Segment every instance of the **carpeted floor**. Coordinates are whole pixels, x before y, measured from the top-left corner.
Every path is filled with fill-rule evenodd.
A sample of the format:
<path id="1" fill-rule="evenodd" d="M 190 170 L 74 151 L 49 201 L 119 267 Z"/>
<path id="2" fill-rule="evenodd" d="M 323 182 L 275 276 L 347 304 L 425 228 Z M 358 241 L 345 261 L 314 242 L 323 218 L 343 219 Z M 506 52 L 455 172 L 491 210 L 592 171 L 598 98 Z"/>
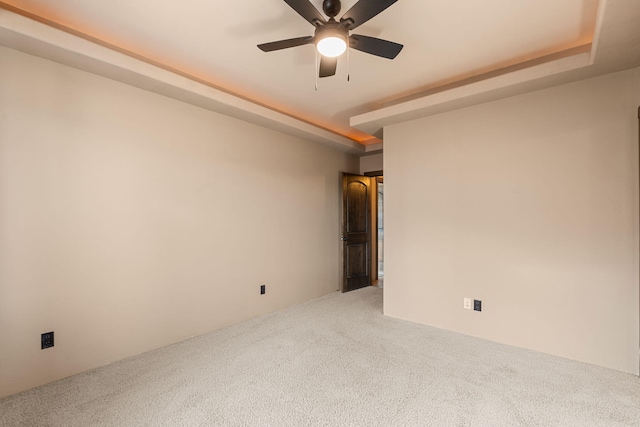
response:
<path id="1" fill-rule="evenodd" d="M 335 294 L 142 355 L 0 400 L 0 426 L 439 426 L 484 426 L 488 427 L 545 426 L 640 426 L 640 380 L 635 376 L 389 318 L 382 317 L 382 290 L 371 287 L 345 294 Z"/>

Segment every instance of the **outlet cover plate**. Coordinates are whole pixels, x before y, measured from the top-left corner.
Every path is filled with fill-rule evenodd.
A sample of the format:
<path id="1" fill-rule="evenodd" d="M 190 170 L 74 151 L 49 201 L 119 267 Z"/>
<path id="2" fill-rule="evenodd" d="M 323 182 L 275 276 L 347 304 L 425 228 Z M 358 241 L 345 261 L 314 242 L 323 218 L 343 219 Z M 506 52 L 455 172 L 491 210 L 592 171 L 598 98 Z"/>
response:
<path id="1" fill-rule="evenodd" d="M 46 333 L 41 334 L 41 349 L 44 349 L 49 348 L 54 346 L 54 331 Z"/>
<path id="2" fill-rule="evenodd" d="M 471 310 L 472 308 L 471 299 L 469 298 L 464 298 L 464 300 L 463 305 L 464 309 Z"/>

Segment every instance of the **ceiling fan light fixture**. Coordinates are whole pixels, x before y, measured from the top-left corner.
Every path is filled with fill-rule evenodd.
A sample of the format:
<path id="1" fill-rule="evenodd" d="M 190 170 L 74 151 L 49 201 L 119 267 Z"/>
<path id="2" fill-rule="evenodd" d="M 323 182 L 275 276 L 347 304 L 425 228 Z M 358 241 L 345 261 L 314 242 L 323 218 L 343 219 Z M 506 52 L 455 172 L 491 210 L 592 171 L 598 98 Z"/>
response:
<path id="1" fill-rule="evenodd" d="M 258 48 L 264 52 L 269 52 L 312 44 L 316 46 L 316 60 L 319 78 L 335 76 L 338 61 L 336 58 L 342 55 L 350 48 L 369 54 L 388 59 L 393 59 L 402 51 L 403 45 L 385 40 L 357 34 L 350 35 L 351 31 L 378 15 L 399 0 L 351 0 L 356 2 L 337 21 L 336 17 L 341 12 L 341 0 L 322 0 L 322 13 L 313 3 L 321 0 L 284 0 L 288 5 L 315 28 L 314 36 L 307 37 L 299 37 L 260 44 Z"/>
<path id="2" fill-rule="evenodd" d="M 345 52 L 347 47 L 346 43 L 344 39 L 337 37 L 332 36 L 321 39 L 317 44 L 317 49 L 320 54 L 326 57 L 337 57 L 341 55 Z"/>
<path id="3" fill-rule="evenodd" d="M 316 34 L 316 48 L 321 55 L 331 58 L 337 57 L 343 54 L 347 48 L 347 36 L 346 31 L 342 31 L 335 28 L 325 28 Z"/>

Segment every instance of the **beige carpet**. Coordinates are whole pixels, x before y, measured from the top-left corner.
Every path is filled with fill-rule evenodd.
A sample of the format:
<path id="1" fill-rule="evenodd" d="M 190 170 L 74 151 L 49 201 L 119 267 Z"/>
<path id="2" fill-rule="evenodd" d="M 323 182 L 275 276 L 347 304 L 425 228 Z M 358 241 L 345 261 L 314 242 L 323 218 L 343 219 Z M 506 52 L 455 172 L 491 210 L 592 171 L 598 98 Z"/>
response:
<path id="1" fill-rule="evenodd" d="M 0 400 L 0 425 L 7 426 L 440 426 L 580 426 L 640 426 L 640 380 L 634 376 L 427 327 L 382 317 L 382 289 L 368 288 L 346 294 L 335 294 L 231 327 Z"/>

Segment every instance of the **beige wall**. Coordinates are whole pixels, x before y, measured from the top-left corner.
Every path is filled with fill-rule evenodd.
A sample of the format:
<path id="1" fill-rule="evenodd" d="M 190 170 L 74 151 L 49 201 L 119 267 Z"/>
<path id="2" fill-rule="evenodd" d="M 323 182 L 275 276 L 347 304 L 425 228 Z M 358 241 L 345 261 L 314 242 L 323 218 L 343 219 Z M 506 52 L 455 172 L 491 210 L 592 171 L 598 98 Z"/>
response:
<path id="1" fill-rule="evenodd" d="M 375 172 L 383 170 L 383 155 L 384 154 L 380 153 L 373 154 L 367 155 L 360 157 L 360 174 L 363 175 L 368 172 Z"/>
<path id="2" fill-rule="evenodd" d="M 339 287 L 340 171 L 358 173 L 358 159 L 333 150 L 5 48 L 0 48 L 0 299 L 0 396 L 10 394 L 335 291 Z M 55 330 L 56 346 L 40 351 L 40 333 Z M 267 295 L 259 296 L 259 284 L 267 284 Z"/>
<path id="3" fill-rule="evenodd" d="M 638 192 L 638 134 L 637 109 L 640 104 L 640 70 L 633 70 L 541 91 L 385 128 L 385 268 L 384 307 L 387 315 L 638 374 L 639 363 Z M 481 314 L 463 309 L 464 296 L 484 301 Z"/>

